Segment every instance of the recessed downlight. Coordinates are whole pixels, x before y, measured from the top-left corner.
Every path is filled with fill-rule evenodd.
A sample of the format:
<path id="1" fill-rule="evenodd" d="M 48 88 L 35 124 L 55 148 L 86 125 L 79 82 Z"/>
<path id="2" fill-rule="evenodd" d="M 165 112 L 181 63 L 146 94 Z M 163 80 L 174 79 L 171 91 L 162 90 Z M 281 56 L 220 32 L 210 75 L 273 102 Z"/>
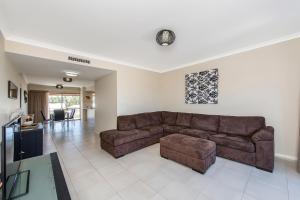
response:
<path id="1" fill-rule="evenodd" d="M 58 89 L 63 89 L 63 85 L 61 84 L 57 84 L 56 87 Z"/>
<path id="2" fill-rule="evenodd" d="M 79 74 L 78 72 L 70 71 L 65 71 L 66 76 L 72 77 L 76 77 L 80 75 Z"/>
<path id="3" fill-rule="evenodd" d="M 72 82 L 73 79 L 70 77 L 63 77 L 63 81 L 66 82 Z"/>

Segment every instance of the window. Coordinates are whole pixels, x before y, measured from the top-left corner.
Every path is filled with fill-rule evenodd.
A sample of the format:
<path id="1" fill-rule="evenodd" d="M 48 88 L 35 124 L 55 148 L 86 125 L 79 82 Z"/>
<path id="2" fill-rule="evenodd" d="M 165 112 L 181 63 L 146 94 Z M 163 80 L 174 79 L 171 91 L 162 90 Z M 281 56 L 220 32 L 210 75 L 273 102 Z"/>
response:
<path id="1" fill-rule="evenodd" d="M 80 109 L 81 105 L 80 94 L 49 94 L 49 103 L 48 105 L 49 115 L 52 114 L 55 109 L 63 109 L 66 111 L 70 111 L 70 109 L 75 109 L 75 112 L 74 119 L 80 119 Z"/>

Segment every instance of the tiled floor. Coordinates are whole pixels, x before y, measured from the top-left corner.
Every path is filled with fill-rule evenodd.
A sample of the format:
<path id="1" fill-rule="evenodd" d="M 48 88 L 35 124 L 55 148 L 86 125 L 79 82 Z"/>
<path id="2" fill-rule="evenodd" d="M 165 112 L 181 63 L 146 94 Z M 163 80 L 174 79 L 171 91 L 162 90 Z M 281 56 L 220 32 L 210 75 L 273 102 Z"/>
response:
<path id="1" fill-rule="evenodd" d="M 61 159 L 69 189 L 73 199 L 88 200 L 190 200 L 300 200 L 300 175 L 296 172 L 294 163 L 285 162 L 280 160 L 276 160 L 274 173 L 265 172 L 249 166 L 217 157 L 216 163 L 209 169 L 205 175 L 200 174 L 188 168 L 174 162 L 161 158 L 159 154 L 159 144 L 151 146 L 130 154 L 118 159 L 115 159 L 107 153 L 99 148 L 99 136 L 93 132 L 93 123 L 83 125 L 80 121 L 76 121 L 64 126 L 59 123 L 56 124 L 53 130 L 47 128 L 44 139 L 45 153 L 57 151 Z"/>

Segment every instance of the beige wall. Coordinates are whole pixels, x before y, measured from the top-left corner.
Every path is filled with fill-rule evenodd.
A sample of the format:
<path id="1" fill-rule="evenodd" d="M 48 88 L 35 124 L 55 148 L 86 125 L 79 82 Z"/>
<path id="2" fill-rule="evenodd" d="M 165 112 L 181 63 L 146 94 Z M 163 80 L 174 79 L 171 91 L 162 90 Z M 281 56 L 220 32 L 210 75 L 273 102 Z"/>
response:
<path id="1" fill-rule="evenodd" d="M 118 86 L 118 115 L 133 114 L 143 112 L 155 111 L 160 110 L 161 105 L 160 104 L 160 74 L 158 73 L 143 70 L 139 70 L 132 68 L 122 68 L 117 71 L 118 80 L 117 78 Z"/>
<path id="2" fill-rule="evenodd" d="M 229 115 L 260 115 L 266 117 L 267 124 L 271 125 L 275 127 L 276 152 L 278 156 L 295 159 L 297 155 L 297 144 L 299 132 L 298 124 L 299 122 L 299 102 L 300 58 L 299 54 L 300 50 L 300 39 L 296 39 L 290 41 L 227 57 L 173 71 L 162 74 L 161 84 L 163 97 L 162 104 L 165 110 L 188 112 Z M 212 68 L 219 68 L 219 103 L 216 105 L 188 105 L 184 103 L 185 84 L 184 77 L 186 73 L 197 72 Z"/>
<path id="3" fill-rule="evenodd" d="M 299 104 L 298 108 L 299 112 L 299 124 L 298 125 L 299 131 L 298 146 L 298 160 L 297 167 L 299 174 L 300 172 L 300 88 L 299 91 Z"/>
<path id="4" fill-rule="evenodd" d="M 116 128 L 117 106 L 117 73 L 115 72 L 110 73 L 112 74 L 107 75 L 96 81 L 95 88 L 95 101 L 96 106 L 95 115 L 95 131 L 98 133 L 104 130 L 112 129 Z"/>
<path id="5" fill-rule="evenodd" d="M 22 91 L 27 90 L 27 84 L 24 79 L 17 71 L 11 62 L 8 60 L 6 54 L 5 56 L 4 39 L 2 34 L 0 30 L 0 125 L 4 124 L 4 123 L 8 122 L 10 114 L 20 108 L 20 95 L 18 91 L 18 99 L 14 100 L 15 99 L 9 99 L 8 96 L 8 81 L 11 80 L 19 89 L 22 88 Z M 24 101 L 24 97 L 22 94 L 22 109 L 26 114 L 27 112 L 27 103 L 26 105 Z"/>

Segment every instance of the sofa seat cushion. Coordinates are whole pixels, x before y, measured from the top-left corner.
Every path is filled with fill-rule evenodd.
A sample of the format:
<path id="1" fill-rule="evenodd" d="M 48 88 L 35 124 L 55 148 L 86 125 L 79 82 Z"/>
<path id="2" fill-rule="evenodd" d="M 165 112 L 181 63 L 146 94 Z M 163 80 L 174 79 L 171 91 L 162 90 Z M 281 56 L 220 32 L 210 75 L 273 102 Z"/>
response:
<path id="1" fill-rule="evenodd" d="M 163 127 L 164 133 L 171 134 L 175 133 L 179 133 L 180 130 L 185 128 L 186 127 L 171 125 L 163 124 Z"/>
<path id="2" fill-rule="evenodd" d="M 173 134 L 168 136 L 167 136 L 160 139 L 160 143 L 161 147 L 167 148 L 182 154 L 195 158 L 200 159 L 204 159 L 210 155 L 212 153 L 216 151 L 216 145 L 214 142 L 207 140 L 199 138 L 184 135 L 178 134 Z"/>
<path id="3" fill-rule="evenodd" d="M 163 132 L 163 126 L 159 125 L 155 125 L 153 126 L 149 126 L 141 128 L 143 130 L 149 131 L 151 135 L 162 134 Z"/>
<path id="4" fill-rule="evenodd" d="M 199 138 L 208 139 L 209 137 L 209 135 L 214 134 L 215 134 L 214 132 L 204 131 L 205 130 L 191 129 L 182 129 L 178 131 L 180 132 L 178 133 L 185 135 L 191 136 Z"/>
<path id="5" fill-rule="evenodd" d="M 217 145 L 221 145 L 227 147 L 229 147 L 235 149 L 252 153 L 255 152 L 255 147 L 253 142 L 251 142 L 251 139 L 247 137 L 239 136 L 231 136 L 224 134 L 218 134 L 214 135 L 210 135 L 209 138 L 210 140 L 215 142 Z"/>
<path id="6" fill-rule="evenodd" d="M 134 141 L 140 139 L 146 138 L 151 136 L 150 132 L 145 130 L 135 129 L 128 131 L 122 131 L 114 130 L 106 131 L 101 133 L 101 140 L 104 140 L 105 142 L 110 144 L 114 146 L 117 146 Z"/>

